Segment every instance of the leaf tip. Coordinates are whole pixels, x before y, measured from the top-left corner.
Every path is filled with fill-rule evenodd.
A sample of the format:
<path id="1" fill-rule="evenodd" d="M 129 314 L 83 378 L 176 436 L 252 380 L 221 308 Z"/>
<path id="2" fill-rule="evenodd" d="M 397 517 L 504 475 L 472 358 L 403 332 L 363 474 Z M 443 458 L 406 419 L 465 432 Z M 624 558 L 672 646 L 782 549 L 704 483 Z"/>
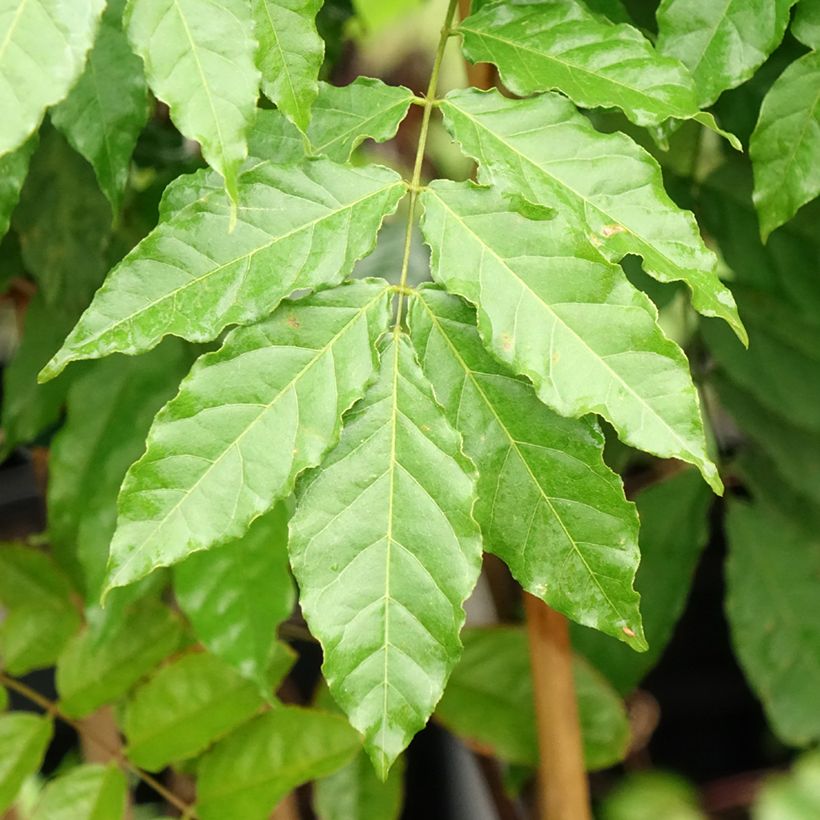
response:
<path id="1" fill-rule="evenodd" d="M 37 375 L 37 384 L 43 384 L 48 382 L 59 376 L 71 360 L 60 350 L 53 356 L 45 366 L 41 369 Z"/>

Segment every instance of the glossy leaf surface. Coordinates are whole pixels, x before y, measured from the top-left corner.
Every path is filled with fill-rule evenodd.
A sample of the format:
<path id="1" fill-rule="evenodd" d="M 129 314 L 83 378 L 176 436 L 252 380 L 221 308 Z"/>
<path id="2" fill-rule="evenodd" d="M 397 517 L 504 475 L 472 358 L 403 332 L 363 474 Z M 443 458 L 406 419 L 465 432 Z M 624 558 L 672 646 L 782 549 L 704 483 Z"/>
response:
<path id="1" fill-rule="evenodd" d="M 820 54 L 812 51 L 790 65 L 776 81 L 764 99 L 757 124 L 749 145 L 755 176 L 754 200 L 760 219 L 761 236 L 765 240 L 773 230 L 793 217 L 800 207 L 820 194 L 820 169 L 816 160 L 820 147 Z"/>
<path id="2" fill-rule="evenodd" d="M 68 140 L 93 166 L 100 185 L 116 214 L 119 210 L 128 175 L 132 152 L 149 113 L 147 90 L 141 62 L 131 49 L 122 27 L 122 11 L 124 0 L 108 3 L 102 18 L 94 46 L 89 54 L 85 69 L 67 97 L 51 114 L 52 121 Z"/>
<path id="3" fill-rule="evenodd" d="M 204 820 L 223 820 L 228 816 L 237 820 L 252 820 L 268 816 L 275 806 L 287 793 L 300 784 L 329 774 L 344 765 L 359 748 L 359 739 L 343 718 L 325 712 L 289 707 L 280 707 L 255 719 L 216 745 L 202 760 L 199 766 L 197 815 Z"/>
<path id="4" fill-rule="evenodd" d="M 174 588 L 177 601 L 191 622 L 198 637 L 211 652 L 228 662 L 247 678 L 257 683 L 260 690 L 270 697 L 272 683 L 271 672 L 276 678 L 281 668 L 281 658 L 289 652 L 275 640 L 278 625 L 290 615 L 296 603 L 296 593 L 289 569 L 287 549 L 287 510 L 281 503 L 269 513 L 255 520 L 243 537 L 222 546 L 194 554 L 176 567 L 174 573 Z"/>
<path id="5" fill-rule="evenodd" d="M 375 366 L 375 343 L 389 321 L 387 285 L 383 280 L 367 280 L 284 304 L 268 321 L 232 331 L 219 351 L 201 357 L 181 386 L 178 396 L 157 415 L 148 437 L 145 455 L 129 470 L 119 498 L 119 514 L 109 562 L 108 588 L 130 584 L 160 566 L 170 566 L 194 552 L 241 537 L 253 519 L 290 494 L 298 473 L 317 464 L 338 438 L 341 415 L 361 396 Z"/>
<path id="6" fill-rule="evenodd" d="M 619 107 L 638 125 L 657 125 L 669 118 L 690 118 L 698 112 L 693 79 L 678 61 L 657 53 L 649 41 L 631 25 L 615 24 L 586 10 L 583 4 L 572 0 L 505 0 L 488 4 L 462 22 L 457 29 L 464 38 L 464 53 L 471 62 L 491 62 L 498 66 L 502 82 L 519 97 L 557 88 L 581 107 Z"/>
<path id="7" fill-rule="evenodd" d="M 318 92 L 318 74 L 324 57 L 324 43 L 316 31 L 315 18 L 323 0 L 251 0 L 254 22 L 254 33 L 258 41 L 257 64 L 261 72 L 263 93 L 302 131 L 306 132 L 311 117 L 311 106 Z"/>
<path id="8" fill-rule="evenodd" d="M 118 820 L 126 815 L 126 779 L 120 768 L 113 763 L 106 766 L 90 764 L 78 766 L 48 783 L 37 802 L 31 820 Z"/>
<path id="9" fill-rule="evenodd" d="M 184 135 L 200 143 L 204 157 L 225 179 L 227 189 L 232 199 L 236 199 L 236 177 L 241 163 L 247 155 L 246 132 L 254 118 L 260 76 L 254 62 L 257 43 L 253 35 L 253 21 L 249 4 L 238 0 L 130 0 L 126 8 L 125 23 L 132 46 L 144 63 L 147 80 L 154 94 L 169 106 L 174 123 Z"/>
<path id="10" fill-rule="evenodd" d="M 77 0 L 68 4 L 57 0 L 4 0 L 0 5 L 0 110 L 3 114 L 0 124 L 0 157 L 19 147 L 38 127 L 47 108 L 63 99 L 81 72 L 88 52 L 92 45 L 100 16 L 104 7 L 104 0 Z"/>
<path id="11" fill-rule="evenodd" d="M 595 411 L 609 420 L 625 442 L 655 454 L 680 458 L 697 465 L 711 485 L 719 491 L 722 484 L 706 452 L 698 401 L 683 352 L 665 337 L 656 323 L 657 312 L 646 296 L 629 284 L 620 268 L 606 263 L 582 233 L 561 218 L 532 218 L 525 208 L 513 211 L 514 203 L 493 190 L 442 181 L 432 184 L 421 198 L 425 210 L 421 228 L 432 251 L 432 271 L 434 279 L 478 306 L 478 328 L 494 354 L 517 372 L 531 378 L 540 399 L 562 415 L 578 417 Z"/>
<path id="12" fill-rule="evenodd" d="M 0 715 L 0 811 L 5 811 L 13 802 L 25 779 L 38 771 L 52 735 L 53 727 L 51 720 L 31 713 L 15 712 Z"/>
<path id="13" fill-rule="evenodd" d="M 405 188 L 397 174 L 382 167 L 351 168 L 323 160 L 312 160 L 295 167 L 265 165 L 242 176 L 237 226 L 229 233 L 230 207 L 226 197 L 206 197 L 191 210 L 182 211 L 161 224 L 116 267 L 58 353 L 43 372 L 45 379 L 57 375 L 71 360 L 97 358 L 115 352 L 138 353 L 152 348 L 168 333 L 199 342 L 213 339 L 229 324 L 253 322 L 274 310 L 281 300 L 295 290 L 339 283 L 350 271 L 355 261 L 371 249 L 383 217 L 393 211 Z"/>
<path id="14" fill-rule="evenodd" d="M 478 528 L 471 516 L 474 494 L 474 470 L 461 452 L 460 437 L 447 423 L 405 337 L 396 333 L 382 348 L 380 373 L 363 400 L 346 418 L 342 439 L 318 470 L 301 487 L 291 529 L 291 561 L 301 592 L 301 606 L 313 634 L 321 641 L 324 651 L 324 673 L 332 695 L 365 738 L 365 745 L 378 773 L 384 778 L 394 760 L 426 721 L 442 693 L 448 676 L 460 653 L 459 632 L 464 620 L 462 605 L 478 579 L 481 546 Z"/>
<path id="15" fill-rule="evenodd" d="M 464 436 L 464 450 L 479 470 L 478 499 L 474 513 L 482 529 L 485 547 L 503 558 L 523 586 L 566 615 L 644 648 L 637 598 L 631 584 L 638 564 L 637 522 L 632 505 L 625 500 L 620 480 L 602 463 L 603 437 L 594 421 L 566 419 L 554 414 L 538 399 L 532 385 L 512 374 L 485 351 L 475 325 L 475 312 L 457 298 L 427 287 L 413 302 L 411 316 L 412 333 L 422 365 L 449 420 Z"/>
<path id="16" fill-rule="evenodd" d="M 524 100 L 509 100 L 494 92 L 484 93 L 469 89 L 450 93 L 442 104 L 446 126 L 468 154 L 481 163 L 481 181 L 497 183 L 518 196 L 547 207 L 560 207 L 563 217 L 574 218 L 592 242 L 610 261 L 618 261 L 628 254 L 641 255 L 645 271 L 662 282 L 683 281 L 691 288 L 693 305 L 700 313 L 725 319 L 745 342 L 746 336 L 730 291 L 717 279 L 715 255 L 705 247 L 692 214 L 678 209 L 664 191 L 659 167 L 651 156 L 621 133 L 601 134 L 565 99 L 552 93 Z"/>

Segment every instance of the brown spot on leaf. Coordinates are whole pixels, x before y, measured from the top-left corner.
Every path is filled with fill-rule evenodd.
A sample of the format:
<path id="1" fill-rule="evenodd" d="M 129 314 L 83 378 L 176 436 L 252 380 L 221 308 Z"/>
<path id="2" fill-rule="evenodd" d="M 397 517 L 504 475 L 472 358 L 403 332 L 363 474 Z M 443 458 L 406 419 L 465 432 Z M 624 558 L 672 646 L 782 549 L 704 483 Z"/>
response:
<path id="1" fill-rule="evenodd" d="M 619 233 L 625 232 L 627 230 L 624 226 L 617 224 L 610 224 L 605 226 L 601 229 L 601 233 L 604 238 L 608 238 Z"/>

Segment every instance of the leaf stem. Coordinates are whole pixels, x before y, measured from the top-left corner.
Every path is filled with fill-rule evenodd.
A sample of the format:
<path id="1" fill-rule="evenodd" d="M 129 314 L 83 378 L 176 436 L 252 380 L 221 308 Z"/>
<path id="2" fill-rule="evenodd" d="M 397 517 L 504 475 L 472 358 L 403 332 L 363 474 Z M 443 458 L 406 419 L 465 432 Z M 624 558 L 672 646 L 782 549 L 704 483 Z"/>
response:
<path id="1" fill-rule="evenodd" d="M 123 768 L 127 770 L 144 782 L 185 817 L 195 820 L 196 816 L 193 806 L 185 802 L 151 775 L 133 764 L 118 750 L 111 747 L 97 735 L 79 722 L 69 717 L 62 712 L 57 704 L 22 682 L 0 671 L 0 684 L 16 692 L 43 709 L 46 713 L 72 727 L 79 735 L 83 735 L 108 754 Z"/>
<path id="2" fill-rule="evenodd" d="M 439 40 L 424 101 L 424 109 L 412 177 L 408 186 L 410 193 L 406 231 L 399 286 L 399 296 L 394 331 L 397 332 L 401 324 L 404 298 L 407 288 L 407 280 L 412 243 L 412 236 L 415 218 L 416 205 L 420 189 L 421 175 L 427 140 L 431 115 L 434 106 L 440 70 L 447 43 L 451 32 L 453 19 L 458 5 L 458 0 L 449 0 L 448 7 Z"/>

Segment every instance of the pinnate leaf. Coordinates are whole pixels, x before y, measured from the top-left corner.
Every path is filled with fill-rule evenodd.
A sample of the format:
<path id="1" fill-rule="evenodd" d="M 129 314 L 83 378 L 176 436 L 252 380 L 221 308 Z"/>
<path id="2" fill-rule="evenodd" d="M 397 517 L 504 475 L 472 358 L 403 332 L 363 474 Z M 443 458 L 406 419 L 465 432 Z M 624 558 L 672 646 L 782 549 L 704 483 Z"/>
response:
<path id="1" fill-rule="evenodd" d="M 261 72 L 263 93 L 302 131 L 306 132 L 311 117 L 311 106 L 318 93 L 317 77 L 324 57 L 324 44 L 316 29 L 315 18 L 323 0 L 251 0 L 255 28 L 254 32 L 259 44 L 257 52 L 257 64 Z"/>
<path id="2" fill-rule="evenodd" d="M 146 454 L 130 469 L 120 493 L 118 522 L 111 548 L 107 588 L 130 584 L 160 566 L 171 566 L 191 553 L 241 537 L 252 520 L 289 495 L 299 472 L 316 465 L 338 437 L 342 413 L 360 398 L 375 366 L 375 341 L 386 328 L 389 317 L 387 282 L 367 279 L 285 304 L 267 321 L 232 331 L 219 351 L 202 356 L 182 384 L 178 395 L 158 414 L 148 436 Z"/>
<path id="3" fill-rule="evenodd" d="M 537 92 L 559 89 L 581 107 L 620 107 L 632 121 L 640 125 L 657 125 L 669 118 L 690 118 L 699 112 L 692 78 L 678 60 L 659 55 L 650 43 L 637 29 L 627 24 L 615 24 L 586 10 L 578 0 L 502 0 L 487 5 L 461 23 L 457 29 L 464 38 L 464 53 L 471 62 L 491 62 L 498 66 L 502 81 L 515 94 L 525 96 Z"/>
<path id="4" fill-rule="evenodd" d="M 290 791 L 300 784 L 329 774 L 345 764 L 359 748 L 359 739 L 343 718 L 325 712 L 289 707 L 279 707 L 253 720 L 220 742 L 204 756 L 199 766 L 197 815 L 204 820 L 224 820 L 227 816 L 237 820 L 254 820 L 268 816 L 278 802 Z"/>
<path id="5" fill-rule="evenodd" d="M 565 614 L 643 649 L 638 600 L 631 584 L 638 564 L 637 521 L 632 505 L 625 500 L 620 480 L 602 463 L 603 435 L 592 419 L 567 419 L 553 413 L 538 398 L 531 384 L 513 375 L 485 351 L 475 324 L 475 312 L 458 298 L 426 287 L 412 303 L 411 330 L 423 367 L 449 420 L 464 436 L 464 450 L 479 470 L 478 498 L 474 514 L 482 529 L 485 546 L 505 560 L 522 586 Z"/>
<path id="6" fill-rule="evenodd" d="M 820 194 L 820 169 L 816 160 L 820 149 L 820 53 L 813 51 L 797 60 L 780 75 L 763 100 L 759 118 L 750 142 L 750 154 L 753 162 L 755 183 L 754 200 L 760 219 L 761 236 L 765 241 L 772 231 L 793 217 L 799 208 Z"/>
<path id="7" fill-rule="evenodd" d="M 105 5 L 104 0 L 77 0 L 68 4 L 57 0 L 4 0 L 0 5 L 0 109 L 3 113 L 0 123 L 0 157 L 20 146 L 38 127 L 47 108 L 63 99 L 81 72 L 88 52 L 92 45 L 100 16 Z"/>
<path id="8" fill-rule="evenodd" d="M 228 231 L 230 207 L 226 197 L 203 197 L 192 211 L 185 209 L 157 227 L 114 269 L 64 344 L 40 376 L 45 379 L 55 377 L 71 360 L 97 358 L 114 352 L 139 353 L 154 347 L 168 333 L 195 341 L 213 340 L 228 324 L 252 322 L 272 312 L 283 298 L 296 290 L 341 282 L 361 256 L 371 249 L 383 217 L 394 210 L 405 189 L 397 174 L 382 167 L 350 168 L 323 159 L 307 161 L 297 167 L 263 165 L 242 176 L 238 222 L 232 233 Z"/>
<path id="9" fill-rule="evenodd" d="M 93 166 L 100 185 L 116 214 L 119 210 L 128 175 L 131 154 L 149 113 L 147 90 L 141 62 L 131 49 L 122 27 L 122 8 L 125 0 L 116 0 L 109 3 L 102 17 L 98 34 L 84 71 L 68 96 L 51 114 L 52 121 L 68 140 Z"/>
<path id="10" fill-rule="evenodd" d="M 241 538 L 222 546 L 193 554 L 174 569 L 174 588 L 177 601 L 191 622 L 197 636 L 209 650 L 234 666 L 244 676 L 255 683 L 268 698 L 290 652 L 275 639 L 278 625 L 290 615 L 296 603 L 295 589 L 289 570 L 287 548 L 288 516 L 285 504 L 279 504 L 269 513 L 258 518 Z"/>
<path id="11" fill-rule="evenodd" d="M 53 730 L 52 720 L 26 712 L 14 712 L 0 715 L 0 811 L 5 811 L 12 803 L 26 778 L 36 773 L 39 768 L 51 738 Z"/>
<path id="12" fill-rule="evenodd" d="M 647 297 L 630 284 L 619 267 L 607 263 L 581 232 L 560 217 L 537 221 L 510 209 L 513 204 L 493 189 L 480 189 L 471 184 L 436 181 L 422 194 L 424 235 L 432 250 L 433 279 L 479 306 L 477 326 L 493 353 L 516 372 L 531 378 L 540 399 L 562 415 L 578 417 L 595 411 L 609 420 L 626 443 L 662 456 L 681 458 L 696 465 L 717 492 L 721 489 L 720 477 L 707 455 L 698 401 L 683 352 L 659 330 L 656 310 Z M 635 614 L 621 611 L 614 618 L 610 607 L 609 630 L 635 627 Z"/>
<path id="13" fill-rule="evenodd" d="M 447 127 L 469 155 L 480 161 L 482 181 L 493 182 L 538 204 L 560 208 L 563 215 L 574 220 L 610 261 L 618 261 L 629 253 L 643 257 L 644 270 L 661 282 L 684 281 L 692 291 L 693 305 L 700 313 L 725 319 L 743 341 L 747 339 L 731 293 L 717 278 L 717 258 L 705 247 L 692 214 L 677 208 L 664 191 L 660 168 L 652 157 L 622 133 L 601 134 L 565 99 L 555 94 L 545 94 L 525 100 L 509 100 L 494 92 L 463 90 L 449 93 L 441 105 Z"/>
<path id="14" fill-rule="evenodd" d="M 125 816 L 127 784 L 123 772 L 114 762 L 106 766 L 90 764 L 79 766 L 56 778 L 45 787 L 35 807 L 31 820 L 117 820 Z"/>
<path id="15" fill-rule="evenodd" d="M 125 14 L 125 25 L 134 50 L 143 59 L 147 80 L 154 94 L 169 106 L 173 121 L 184 135 L 200 143 L 204 157 L 225 179 L 227 189 L 232 200 L 237 200 L 236 178 L 240 165 L 247 155 L 246 132 L 255 115 L 260 74 L 254 64 L 256 48 L 250 5 L 242 0 L 129 0 Z"/>
<path id="16" fill-rule="evenodd" d="M 291 529 L 291 562 L 300 588 L 302 609 L 312 631 L 324 646 L 324 674 L 332 695 L 365 739 L 365 746 L 379 775 L 385 779 L 391 764 L 430 715 L 460 654 L 459 632 L 464 621 L 463 603 L 477 581 L 481 550 L 478 528 L 471 516 L 475 485 L 472 467 L 461 452 L 460 440 L 436 403 L 407 338 L 396 332 L 382 348 L 380 373 L 360 404 L 347 416 L 340 443 L 300 489 Z"/>
<path id="17" fill-rule="evenodd" d="M 214 655 L 207 653 L 192 653 L 164 667 L 150 680 L 135 690 L 126 703 L 122 725 L 127 739 L 127 754 L 131 761 L 150 771 L 158 771 L 171 763 L 195 756 L 215 741 L 251 718 L 263 703 L 255 686 Z"/>
<path id="18" fill-rule="evenodd" d="M 718 4 L 710 0 L 663 0 L 656 13 L 659 31 L 657 49 L 660 53 L 678 58 L 691 72 L 697 87 L 697 102 L 702 107 L 710 105 L 727 89 L 735 87 L 749 79 L 781 41 L 789 21 L 789 10 L 796 0 L 730 0 Z"/>

